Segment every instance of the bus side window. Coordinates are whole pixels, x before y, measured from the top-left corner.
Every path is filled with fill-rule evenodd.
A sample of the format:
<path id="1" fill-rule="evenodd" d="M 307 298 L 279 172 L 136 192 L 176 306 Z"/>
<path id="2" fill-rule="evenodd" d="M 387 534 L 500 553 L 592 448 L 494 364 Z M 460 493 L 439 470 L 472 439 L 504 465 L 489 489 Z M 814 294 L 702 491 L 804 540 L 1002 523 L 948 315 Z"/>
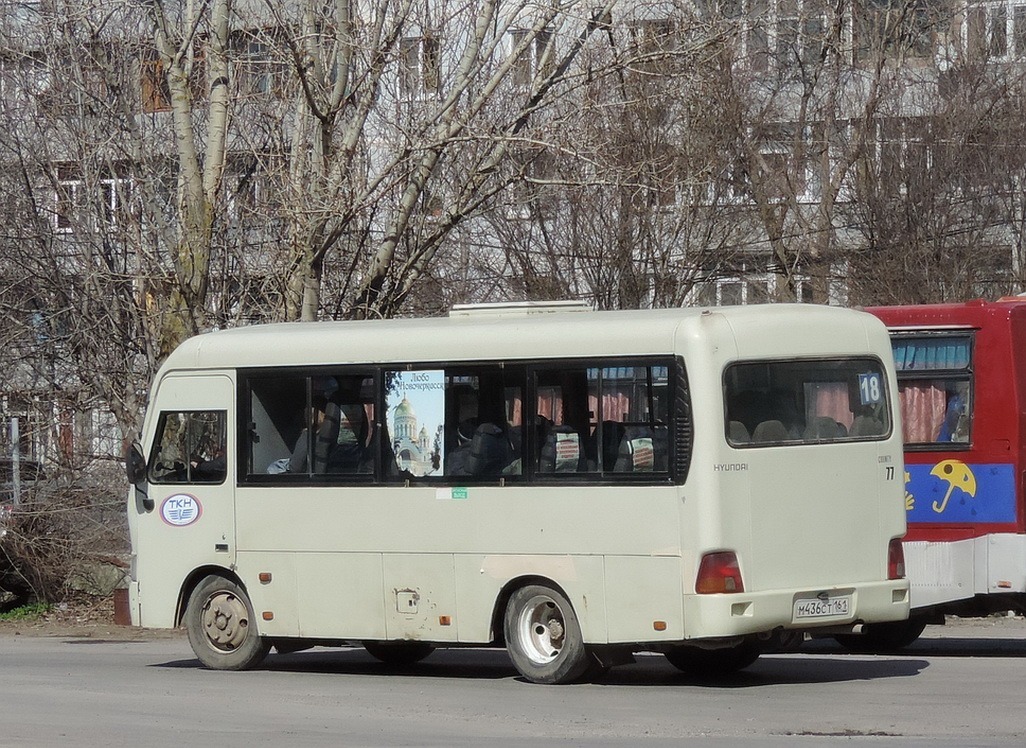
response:
<path id="1" fill-rule="evenodd" d="M 969 440 L 969 391 L 968 382 L 932 379 L 901 382 L 899 389 L 903 421 L 903 436 L 906 443 L 919 444 L 952 442 L 966 444 Z"/>
<path id="2" fill-rule="evenodd" d="M 336 376 L 337 390 L 331 393 L 326 409 L 330 413 L 334 428 L 324 458 L 324 473 L 331 474 L 374 473 L 374 455 L 371 446 L 371 417 L 374 387 L 373 377 L 361 375 Z"/>
<path id="3" fill-rule="evenodd" d="M 446 370 L 445 418 L 443 448 L 444 475 L 451 477 L 497 478 L 522 474 L 521 454 L 523 446 L 522 409 L 522 369 L 493 366 L 480 366 L 463 369 L 454 367 Z"/>
<path id="4" fill-rule="evenodd" d="M 898 335 L 891 339 L 897 370 L 904 442 L 911 445 L 947 448 L 952 444 L 969 445 L 972 428 L 972 367 L 974 356 L 971 334 L 959 332 L 947 333 L 924 332 Z"/>
<path id="5" fill-rule="evenodd" d="M 157 484 L 194 483 L 222 483 L 227 476 L 226 449 L 226 413 L 222 411 L 194 411 L 190 412 L 162 412 L 158 425 L 158 436 L 150 462 L 150 480 Z"/>
<path id="6" fill-rule="evenodd" d="M 539 475 L 590 474 L 612 476 L 616 474 L 666 472 L 668 468 L 669 435 L 669 367 L 644 365 L 608 366 L 599 364 L 579 369 L 540 369 L 536 371 L 536 412 L 538 427 L 535 442 L 535 470 Z"/>
<path id="7" fill-rule="evenodd" d="M 309 437 L 310 415 L 307 405 L 307 376 L 275 376 L 250 378 L 248 463 L 247 470 L 248 475 L 292 473 L 306 474 L 309 470 Z"/>
<path id="8" fill-rule="evenodd" d="M 591 413 L 589 406 L 589 382 L 587 369 L 539 369 L 535 374 L 537 398 L 536 402 L 537 428 L 533 459 L 537 473 L 546 475 L 584 472 L 588 470 L 585 449 L 585 435 L 589 434 L 589 424 Z"/>

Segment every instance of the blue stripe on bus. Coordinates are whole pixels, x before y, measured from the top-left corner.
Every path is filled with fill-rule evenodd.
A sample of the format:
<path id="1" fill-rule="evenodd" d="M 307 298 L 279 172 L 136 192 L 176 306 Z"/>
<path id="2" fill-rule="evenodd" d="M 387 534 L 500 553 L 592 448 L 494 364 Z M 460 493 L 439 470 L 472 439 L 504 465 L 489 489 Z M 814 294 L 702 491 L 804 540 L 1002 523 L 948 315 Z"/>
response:
<path id="1" fill-rule="evenodd" d="M 1011 523 L 1017 521 L 1016 510 L 1014 470 L 1013 464 L 967 464 L 954 460 L 944 460 L 934 464 L 905 466 L 905 494 L 908 523 Z M 946 462 L 955 464 L 958 468 L 967 470 L 968 479 L 957 481 L 930 473 Z"/>

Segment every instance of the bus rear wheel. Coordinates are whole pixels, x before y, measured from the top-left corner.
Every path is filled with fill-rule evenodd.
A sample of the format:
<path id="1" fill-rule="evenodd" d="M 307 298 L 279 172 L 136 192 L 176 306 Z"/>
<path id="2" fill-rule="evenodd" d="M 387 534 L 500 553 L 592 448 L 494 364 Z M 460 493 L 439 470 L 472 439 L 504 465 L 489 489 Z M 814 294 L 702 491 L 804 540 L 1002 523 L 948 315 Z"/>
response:
<path id="1" fill-rule="evenodd" d="M 363 645 L 368 653 L 381 662 L 391 665 L 409 665 L 421 661 L 435 650 L 433 645 L 424 642 L 414 641 L 364 641 Z"/>
<path id="2" fill-rule="evenodd" d="M 272 643 L 261 636 L 253 624 L 254 616 L 252 605 L 245 591 L 235 582 L 219 576 L 208 576 L 195 588 L 190 596 L 185 615 L 186 627 L 190 644 L 195 654 L 206 667 L 218 670 L 245 670 L 258 665 L 266 656 Z"/>
<path id="3" fill-rule="evenodd" d="M 761 650 L 759 644 L 754 640 L 746 640 L 741 643 L 730 647 L 710 649 L 686 645 L 682 645 L 666 652 L 665 656 L 670 663 L 683 672 L 702 678 L 713 678 L 732 674 L 753 664 L 760 657 Z"/>
<path id="4" fill-rule="evenodd" d="M 504 624 L 506 646 L 515 667 L 529 681 L 545 684 L 563 684 L 577 681 L 590 674 L 593 660 L 585 647 L 579 623 L 571 604 L 560 592 L 543 585 L 529 585 L 515 591 L 510 598 L 505 611 Z"/>
<path id="5" fill-rule="evenodd" d="M 913 643 L 924 631 L 928 621 L 926 617 L 915 616 L 903 621 L 885 622 L 865 625 L 861 634 L 841 634 L 833 636 L 837 642 L 850 651 L 867 653 L 892 651 L 902 649 Z"/>

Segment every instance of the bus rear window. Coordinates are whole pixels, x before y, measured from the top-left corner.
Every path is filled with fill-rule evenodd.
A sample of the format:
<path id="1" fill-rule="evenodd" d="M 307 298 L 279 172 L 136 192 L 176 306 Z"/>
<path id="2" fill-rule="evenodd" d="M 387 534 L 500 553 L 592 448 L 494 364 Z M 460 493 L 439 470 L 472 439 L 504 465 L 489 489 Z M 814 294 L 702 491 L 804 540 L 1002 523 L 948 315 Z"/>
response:
<path id="1" fill-rule="evenodd" d="M 725 373 L 726 433 L 728 442 L 734 446 L 743 447 L 777 444 L 802 444 L 886 438 L 891 430 L 886 380 L 881 362 L 874 358 L 832 360 L 799 360 L 740 363 L 730 366 Z"/>

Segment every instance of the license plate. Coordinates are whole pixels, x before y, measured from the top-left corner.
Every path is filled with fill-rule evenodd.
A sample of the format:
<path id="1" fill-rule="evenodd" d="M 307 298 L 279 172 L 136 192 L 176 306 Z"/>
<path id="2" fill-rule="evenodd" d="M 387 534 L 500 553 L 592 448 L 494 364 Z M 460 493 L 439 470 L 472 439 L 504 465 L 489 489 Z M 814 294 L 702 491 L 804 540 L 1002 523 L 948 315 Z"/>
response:
<path id="1" fill-rule="evenodd" d="M 801 620 L 840 617 L 846 617 L 850 615 L 851 607 L 851 595 L 804 598 L 795 600 L 793 608 L 793 620 Z"/>

